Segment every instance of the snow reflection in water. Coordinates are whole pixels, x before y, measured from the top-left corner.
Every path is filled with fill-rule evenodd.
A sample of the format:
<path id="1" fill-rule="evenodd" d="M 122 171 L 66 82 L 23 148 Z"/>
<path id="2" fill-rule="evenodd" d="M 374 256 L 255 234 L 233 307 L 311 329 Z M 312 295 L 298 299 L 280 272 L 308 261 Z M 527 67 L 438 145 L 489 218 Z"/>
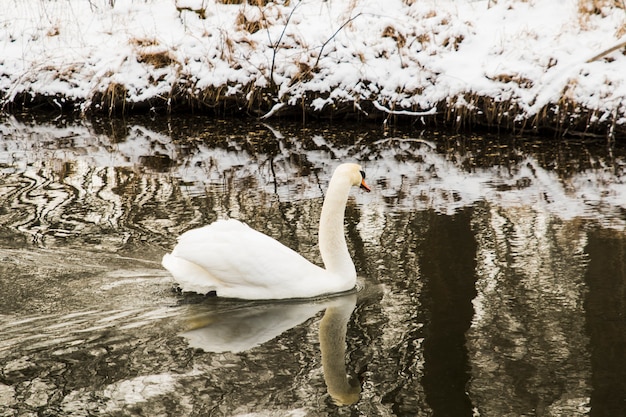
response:
<path id="1" fill-rule="evenodd" d="M 147 128 L 135 123 L 115 129 L 95 124 L 31 124 L 8 119 L 0 126 L 0 273 L 0 412 L 4 415 L 35 413 L 50 415 L 347 415 L 622 415 L 625 409 L 624 320 L 624 149 L 558 142 L 545 147 L 531 141 L 436 135 L 423 140 L 402 134 L 390 139 L 368 129 L 319 130 L 186 119 Z M 323 192 L 338 159 L 355 159 L 363 162 L 374 192 L 356 195 L 345 213 L 348 238 L 363 288 L 355 295 L 273 304 L 214 299 L 176 293 L 159 261 L 181 232 L 225 216 L 236 217 L 277 238 L 317 263 L 316 230 Z"/>

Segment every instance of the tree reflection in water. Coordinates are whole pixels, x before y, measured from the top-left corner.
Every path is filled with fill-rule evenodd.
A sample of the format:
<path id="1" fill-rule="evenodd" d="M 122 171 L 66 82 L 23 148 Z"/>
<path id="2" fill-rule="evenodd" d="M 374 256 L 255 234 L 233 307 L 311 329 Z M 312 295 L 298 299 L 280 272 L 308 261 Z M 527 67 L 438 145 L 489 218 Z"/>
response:
<path id="1" fill-rule="evenodd" d="M 624 149 L 579 142 L 540 143 L 530 140 L 435 134 L 415 138 L 417 132 L 397 132 L 396 138 L 366 127 L 312 128 L 286 124 L 280 127 L 189 118 L 124 124 L 2 121 L 0 146 L 0 415 L 223 415 L 506 416 L 529 415 L 610 416 L 626 414 L 624 255 Z M 351 200 L 346 212 L 347 239 L 361 278 L 359 293 L 344 297 L 282 304 L 238 302 L 177 293 L 158 262 L 181 232 L 226 216 L 237 217 L 320 264 L 315 235 L 324 191 L 333 168 L 341 159 L 362 161 L 374 192 Z"/>

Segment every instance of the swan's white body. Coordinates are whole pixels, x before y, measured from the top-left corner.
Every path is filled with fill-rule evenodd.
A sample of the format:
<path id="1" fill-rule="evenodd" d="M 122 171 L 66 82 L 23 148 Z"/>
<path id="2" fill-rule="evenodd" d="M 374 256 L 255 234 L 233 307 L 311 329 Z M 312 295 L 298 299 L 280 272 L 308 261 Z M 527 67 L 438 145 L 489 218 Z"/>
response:
<path id="1" fill-rule="evenodd" d="M 324 201 L 319 226 L 319 246 L 326 270 L 313 264 L 288 247 L 236 220 L 220 220 L 201 228 L 191 230 L 180 236 L 172 253 L 164 256 L 162 264 L 172 274 L 182 290 L 203 293 L 214 291 L 221 297 L 251 299 L 307 298 L 350 290 L 356 285 L 356 271 L 346 245 L 344 233 L 344 212 L 350 188 L 359 185 L 370 191 L 364 181 L 364 173 L 358 164 L 342 164 L 335 170 Z"/>

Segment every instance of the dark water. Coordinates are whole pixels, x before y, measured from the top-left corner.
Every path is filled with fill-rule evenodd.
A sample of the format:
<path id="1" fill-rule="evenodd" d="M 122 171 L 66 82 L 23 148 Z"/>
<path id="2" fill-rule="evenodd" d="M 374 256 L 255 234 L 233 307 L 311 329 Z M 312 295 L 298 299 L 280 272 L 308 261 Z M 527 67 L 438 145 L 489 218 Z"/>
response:
<path id="1" fill-rule="evenodd" d="M 70 123 L 63 120 L 38 122 L 6 118 L 0 127 L 0 416 L 617 416 L 626 415 L 626 188 L 625 181 L 626 148 L 601 142 L 542 142 L 532 139 L 385 131 L 379 127 L 275 125 L 187 119 Z M 241 219 L 319 263 L 315 233 L 323 196 L 333 168 L 344 159 L 362 162 L 373 190 L 370 194 L 355 192 L 347 208 L 346 233 L 360 278 L 358 293 L 316 300 L 283 302 L 232 301 L 177 293 L 159 261 L 181 232 L 225 216 Z"/>

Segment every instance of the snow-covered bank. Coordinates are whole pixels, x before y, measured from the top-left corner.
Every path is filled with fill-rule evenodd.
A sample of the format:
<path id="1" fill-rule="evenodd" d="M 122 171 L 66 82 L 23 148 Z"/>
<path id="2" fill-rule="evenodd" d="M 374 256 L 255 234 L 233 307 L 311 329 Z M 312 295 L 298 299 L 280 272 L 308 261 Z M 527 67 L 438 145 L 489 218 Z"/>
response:
<path id="1" fill-rule="evenodd" d="M 4 2 L 0 26 L 0 99 L 5 110 L 41 104 L 99 112 L 159 109 L 173 110 L 191 107 L 274 116 L 287 112 L 337 116 L 347 114 L 368 118 L 396 114 L 446 122 L 455 126 L 492 125 L 508 128 L 540 129 L 547 126 L 554 129 L 622 136 L 626 135 L 626 11 L 621 0 L 507 0 L 493 1 L 445 0 L 434 1 L 386 0 L 279 1 L 260 6 L 245 4 L 223 4 L 215 0 L 11 0 Z"/>

